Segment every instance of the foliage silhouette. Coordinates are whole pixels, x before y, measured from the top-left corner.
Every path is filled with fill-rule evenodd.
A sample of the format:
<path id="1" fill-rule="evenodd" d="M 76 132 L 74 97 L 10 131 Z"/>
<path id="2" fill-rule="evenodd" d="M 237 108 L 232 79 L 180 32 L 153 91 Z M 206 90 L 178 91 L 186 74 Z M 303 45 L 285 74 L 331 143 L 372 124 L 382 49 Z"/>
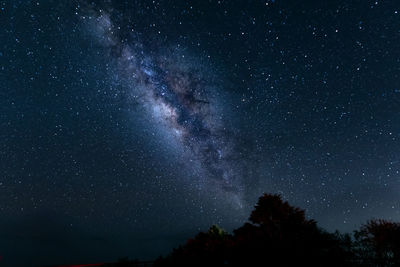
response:
<path id="1" fill-rule="evenodd" d="M 233 235 L 228 234 L 216 226 L 212 226 L 206 233 L 200 233 L 194 238 L 189 240 L 185 245 L 173 250 L 173 252 L 165 258 L 160 258 L 156 261 L 155 266 L 351 266 L 353 256 L 350 237 L 337 234 L 329 234 L 318 227 L 315 221 L 306 219 L 304 211 L 290 205 L 278 195 L 263 194 L 259 200 L 250 216 L 248 223 L 233 231 Z"/>
<path id="2" fill-rule="evenodd" d="M 304 210 L 291 206 L 287 201 L 283 201 L 280 195 L 264 194 L 259 199 L 247 222 L 242 226 L 234 230 L 231 235 L 214 224 L 207 232 L 201 232 L 181 246 L 175 249 L 166 257 L 160 257 L 154 262 L 141 262 L 124 258 L 115 263 L 108 263 L 101 266 L 154 266 L 158 267 L 171 266 L 284 266 L 305 266 L 314 267 L 318 266 L 335 267 L 357 266 L 362 267 L 391 267 L 400 266 L 400 223 L 383 220 L 371 220 L 361 226 L 360 230 L 354 232 L 354 240 L 349 234 L 329 233 L 317 226 L 316 221 L 306 218 Z"/>
<path id="3" fill-rule="evenodd" d="M 360 230 L 355 232 L 355 250 L 362 266 L 400 266 L 400 224 L 385 220 L 369 220 L 366 224 L 361 226 Z"/>

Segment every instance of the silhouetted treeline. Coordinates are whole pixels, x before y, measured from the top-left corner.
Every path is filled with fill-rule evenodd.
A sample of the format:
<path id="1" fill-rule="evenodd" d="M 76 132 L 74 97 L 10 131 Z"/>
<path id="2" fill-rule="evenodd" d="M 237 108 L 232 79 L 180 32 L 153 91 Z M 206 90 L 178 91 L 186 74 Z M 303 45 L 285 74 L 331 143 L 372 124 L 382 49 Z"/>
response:
<path id="1" fill-rule="evenodd" d="M 263 194 L 251 214 L 248 223 L 228 234 L 217 226 L 213 226 L 205 233 L 200 233 L 193 238 L 188 240 L 186 244 L 175 249 L 166 257 L 157 259 L 154 265 L 159 267 L 166 266 L 333 266 L 400 266 L 400 224 L 383 220 L 373 220 L 368 222 L 355 232 L 353 237 L 348 234 L 330 233 L 317 226 L 316 221 L 306 219 L 304 211 L 290 205 L 278 195 Z"/>

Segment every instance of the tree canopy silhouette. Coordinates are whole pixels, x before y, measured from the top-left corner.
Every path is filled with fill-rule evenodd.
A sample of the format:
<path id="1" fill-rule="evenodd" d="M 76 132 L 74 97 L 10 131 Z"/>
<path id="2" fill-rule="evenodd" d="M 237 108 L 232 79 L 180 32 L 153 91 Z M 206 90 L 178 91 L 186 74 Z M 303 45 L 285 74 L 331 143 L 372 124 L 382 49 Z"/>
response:
<path id="1" fill-rule="evenodd" d="M 370 220 L 360 228 L 360 230 L 355 232 L 356 246 L 356 250 L 362 263 L 367 266 L 400 266 L 400 224 L 385 220 Z"/>
<path id="2" fill-rule="evenodd" d="M 324 266 L 346 266 L 348 260 L 350 255 L 350 251 L 346 245 L 342 236 L 327 233 L 318 227 L 315 221 L 306 219 L 304 210 L 291 206 L 278 195 L 265 194 L 259 198 L 258 202 L 249 219 L 251 223 L 246 223 L 245 225 L 234 231 L 234 238 L 236 246 L 234 247 L 233 262 L 242 264 L 249 263 L 253 265 L 263 262 L 271 264 L 271 266 L 297 266 L 301 264 L 303 266 L 321 266 L 321 262 L 324 262 Z"/>
<path id="3" fill-rule="evenodd" d="M 191 239 L 184 245 L 176 249 L 168 256 L 157 261 L 155 266 L 263 266 L 267 265 L 272 266 L 350 266 L 351 250 L 351 241 L 348 237 L 337 234 L 330 234 L 318 228 L 315 221 L 306 219 L 304 211 L 290 205 L 278 195 L 265 194 L 259 198 L 258 202 L 250 216 L 248 223 L 233 231 L 233 235 L 227 233 L 215 225 L 205 233 L 199 233 L 195 238 Z"/>

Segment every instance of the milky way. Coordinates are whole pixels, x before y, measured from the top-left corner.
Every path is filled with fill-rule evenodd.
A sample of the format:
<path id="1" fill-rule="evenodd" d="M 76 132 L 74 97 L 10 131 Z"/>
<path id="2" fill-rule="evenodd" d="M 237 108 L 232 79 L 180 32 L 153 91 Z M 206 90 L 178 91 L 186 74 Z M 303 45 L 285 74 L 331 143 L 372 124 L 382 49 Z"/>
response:
<path id="1" fill-rule="evenodd" d="M 48 266 L 100 262 L 113 262 L 122 257 L 155 260 L 215 223 L 229 232 L 245 223 L 259 196 L 264 192 L 279 194 L 292 205 L 301 208 L 324 229 L 352 232 L 372 217 L 400 221 L 400 46 L 400 10 L 398 0 L 327 1 L 217 0 L 177 1 L 151 0 L 80 0 L 62 1 L 46 0 L 24 1 L 0 1 L 0 220 L 0 266 Z"/>
<path id="2" fill-rule="evenodd" d="M 129 34 L 123 34 L 118 26 L 114 24 L 108 11 L 91 11 L 89 17 L 84 17 L 89 30 L 100 43 L 109 49 L 109 57 L 116 62 L 115 68 L 121 82 L 129 89 L 126 95 L 128 105 L 140 105 L 146 112 L 141 116 L 147 116 L 149 124 L 156 125 L 159 132 L 165 132 L 166 138 L 183 149 L 182 158 L 186 167 L 193 175 L 193 184 L 202 189 L 211 186 L 227 194 L 233 203 L 238 207 L 242 207 L 242 195 L 243 187 L 239 177 L 243 174 L 243 170 L 235 148 L 235 140 L 237 133 L 224 122 L 221 104 L 220 82 L 214 76 L 210 67 L 203 65 L 200 60 L 194 57 L 179 47 L 165 47 L 161 46 L 156 49 L 149 49 L 143 44 L 133 28 Z"/>

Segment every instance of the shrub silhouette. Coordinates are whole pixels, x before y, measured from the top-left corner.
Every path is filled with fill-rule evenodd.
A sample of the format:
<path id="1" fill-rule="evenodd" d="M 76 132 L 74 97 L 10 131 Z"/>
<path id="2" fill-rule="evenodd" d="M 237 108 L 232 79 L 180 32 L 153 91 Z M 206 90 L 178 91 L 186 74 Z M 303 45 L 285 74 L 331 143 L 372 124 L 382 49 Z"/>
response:
<path id="1" fill-rule="evenodd" d="M 160 258 L 156 261 L 155 266 L 207 266 L 211 264 L 211 266 L 216 266 L 224 264 L 229 252 L 228 244 L 232 241 L 232 236 L 228 234 L 216 225 L 214 225 L 205 233 L 198 233 L 193 239 L 189 239 L 185 245 L 173 250 L 173 251 L 166 259 Z"/>

